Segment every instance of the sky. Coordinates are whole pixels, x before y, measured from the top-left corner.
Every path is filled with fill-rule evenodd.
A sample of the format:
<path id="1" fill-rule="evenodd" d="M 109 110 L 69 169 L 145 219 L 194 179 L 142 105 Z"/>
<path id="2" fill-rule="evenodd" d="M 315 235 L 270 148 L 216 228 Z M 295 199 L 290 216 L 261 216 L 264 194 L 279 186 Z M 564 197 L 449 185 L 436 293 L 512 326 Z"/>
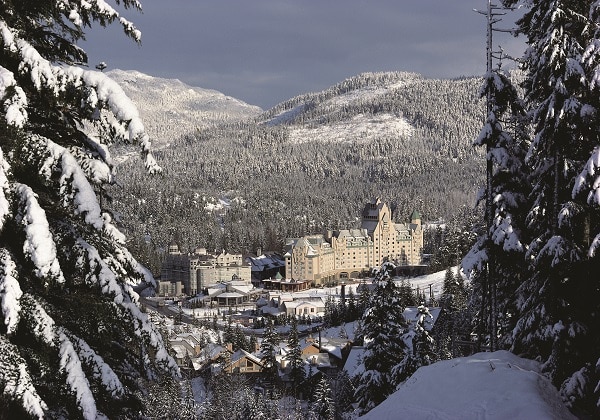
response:
<path id="1" fill-rule="evenodd" d="M 103 60 L 109 69 L 136 70 L 154 76 L 178 79 L 193 86 L 216 90 L 262 108 L 267 109 L 285 100 L 304 93 L 321 91 L 345 79 L 364 72 L 393 71 L 411 71 L 433 78 L 446 78 L 481 75 L 485 72 L 486 19 L 472 9 L 486 10 L 487 0 L 183 0 L 141 0 L 143 12 L 118 9 L 124 17 L 134 22 L 142 34 L 141 46 L 124 36 L 122 29 L 117 25 L 104 29 L 98 26 L 87 30 L 87 41 L 80 45 L 88 52 L 90 68 Z M 493 43 L 512 55 L 520 56 L 523 50 L 522 41 L 498 32 Z M 498 28 L 514 27 L 514 17 L 508 14 Z"/>

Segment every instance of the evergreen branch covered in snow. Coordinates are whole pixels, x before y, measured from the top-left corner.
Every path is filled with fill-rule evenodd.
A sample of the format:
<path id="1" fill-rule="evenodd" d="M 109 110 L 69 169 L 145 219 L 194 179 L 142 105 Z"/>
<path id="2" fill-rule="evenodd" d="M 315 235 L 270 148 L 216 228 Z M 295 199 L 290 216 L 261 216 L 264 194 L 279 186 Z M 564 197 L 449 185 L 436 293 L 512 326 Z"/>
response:
<path id="1" fill-rule="evenodd" d="M 4 319 L 4 323 L 7 329 L 7 334 L 10 335 L 16 330 L 20 317 L 21 307 L 19 301 L 23 293 L 17 279 L 18 273 L 16 269 L 16 265 L 12 258 L 9 251 L 4 248 L 0 248 L 0 305 Z"/>
<path id="2" fill-rule="evenodd" d="M 7 218 L 10 216 L 9 202 L 7 197 L 7 193 L 9 193 L 10 186 L 8 181 L 7 174 L 9 170 L 9 166 L 4 157 L 4 153 L 1 147 L 0 150 L 0 231 L 1 231 Z"/>
<path id="3" fill-rule="evenodd" d="M 80 28 L 89 24 L 90 19 L 89 14 L 94 20 L 98 20 L 104 24 L 111 23 L 116 20 L 120 22 L 126 34 L 131 37 L 137 42 L 141 42 L 141 33 L 132 22 L 120 16 L 116 9 L 103 0 L 56 0 L 56 5 L 73 24 Z M 121 3 L 127 8 L 132 7 L 141 10 L 141 4 L 136 0 L 116 0 L 117 4 Z"/>
<path id="4" fill-rule="evenodd" d="M 35 275 L 39 278 L 44 280 L 49 278 L 60 283 L 65 281 L 56 253 L 56 246 L 51 233 L 45 211 L 40 205 L 37 199 L 37 196 L 29 186 L 22 184 L 16 184 L 14 190 L 19 203 L 19 211 L 17 216 L 17 220 L 24 228 L 26 237 L 23 246 L 23 252 L 29 258 L 36 268 Z"/>
<path id="5" fill-rule="evenodd" d="M 22 88 L 18 86 L 12 72 L 0 66 L 0 98 L 3 102 L 3 107 L 6 121 L 9 125 L 21 128 L 27 120 L 28 116 L 26 109 L 28 103 L 27 98 Z"/>
<path id="6" fill-rule="evenodd" d="M 66 374 L 66 380 L 72 391 L 75 393 L 77 402 L 84 418 L 92 420 L 97 418 L 97 412 L 96 403 L 90 387 L 89 382 L 82 368 L 81 361 L 71 341 L 63 329 L 59 328 L 58 333 L 60 364 L 60 370 Z"/>
<path id="7" fill-rule="evenodd" d="M 20 402 L 26 412 L 34 418 L 43 419 L 45 416 L 45 411 L 48 407 L 38 393 L 27 370 L 27 366 L 25 360 L 20 356 L 18 348 L 4 337 L 0 334 L 0 385 L 3 389 L 3 394 Z"/>
<path id="8" fill-rule="evenodd" d="M 103 358 L 96 353 L 85 341 L 75 336 L 71 336 L 72 342 L 76 349 L 82 361 L 91 366 L 93 371 L 94 377 L 100 380 L 107 390 L 114 396 L 119 397 L 123 395 L 124 391 L 122 383 L 109 365 L 104 362 Z"/>

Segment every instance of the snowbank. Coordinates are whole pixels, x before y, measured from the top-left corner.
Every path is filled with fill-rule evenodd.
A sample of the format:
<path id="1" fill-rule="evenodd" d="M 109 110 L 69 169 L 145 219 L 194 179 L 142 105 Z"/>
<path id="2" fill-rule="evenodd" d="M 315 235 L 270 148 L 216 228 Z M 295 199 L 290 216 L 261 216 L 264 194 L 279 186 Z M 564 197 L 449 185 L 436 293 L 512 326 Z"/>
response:
<path id="1" fill-rule="evenodd" d="M 521 419 L 576 419 L 562 403 L 559 395 L 548 379 L 539 374 L 539 363 L 520 358 L 507 351 L 498 351 L 493 353 L 479 353 L 469 357 L 459 358 L 440 362 L 421 368 L 393 394 L 385 401 L 361 418 L 378 420 L 391 419 L 449 420 L 454 419 L 516 420 Z"/>

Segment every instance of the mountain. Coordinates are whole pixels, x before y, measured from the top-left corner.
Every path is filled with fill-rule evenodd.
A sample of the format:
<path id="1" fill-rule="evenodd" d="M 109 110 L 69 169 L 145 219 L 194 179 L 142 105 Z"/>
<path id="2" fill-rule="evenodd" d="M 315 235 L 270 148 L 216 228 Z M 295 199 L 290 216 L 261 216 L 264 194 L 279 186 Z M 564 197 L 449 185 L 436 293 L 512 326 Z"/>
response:
<path id="1" fill-rule="evenodd" d="M 217 124 L 249 118 L 260 113 L 262 109 L 226 95 L 218 91 L 189 86 L 176 79 L 168 79 L 151 76 L 137 71 L 110 70 L 107 75 L 118 83 L 137 106 L 144 121 L 146 132 L 150 135 L 154 148 L 160 148 L 164 147 L 174 140 L 195 130 Z"/>
<path id="2" fill-rule="evenodd" d="M 396 221 L 404 221 L 416 208 L 428 220 L 451 219 L 473 207 L 477 190 L 483 182 L 484 166 L 483 152 L 470 146 L 482 126 L 484 107 L 478 95 L 481 79 L 467 78 L 449 80 L 427 79 L 413 72 L 362 73 L 320 92 L 304 94 L 284 102 L 265 112 L 252 114 L 247 118 L 196 126 L 178 139 L 174 132 L 170 144 L 154 154 L 165 173 L 160 179 L 144 175 L 140 163 L 131 159 L 118 166 L 120 183 L 128 188 L 112 190 L 115 209 L 121 216 L 133 249 L 154 269 L 166 245 L 176 239 L 184 250 L 198 246 L 251 253 L 258 248 L 280 250 L 286 238 L 332 230 L 356 227 L 363 204 L 376 196 L 391 205 Z M 183 112 L 182 105 L 172 111 Z"/>

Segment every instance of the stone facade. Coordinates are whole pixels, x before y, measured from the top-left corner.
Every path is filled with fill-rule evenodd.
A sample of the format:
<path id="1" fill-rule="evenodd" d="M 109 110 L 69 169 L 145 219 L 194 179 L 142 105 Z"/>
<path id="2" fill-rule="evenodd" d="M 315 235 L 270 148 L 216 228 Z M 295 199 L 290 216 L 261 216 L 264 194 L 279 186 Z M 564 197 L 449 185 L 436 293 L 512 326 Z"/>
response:
<path id="1" fill-rule="evenodd" d="M 393 223 L 390 208 L 378 199 L 366 204 L 362 213 L 361 229 L 330 231 L 325 235 L 313 235 L 300 238 L 288 239 L 284 256 L 286 264 L 286 277 L 301 280 L 307 280 L 316 285 L 336 282 L 341 279 L 358 277 L 360 273 L 374 267 L 379 267 L 386 258 L 402 266 L 413 266 L 421 264 L 423 241 L 423 231 L 420 214 L 416 211 L 412 213 L 410 223 Z"/>
<path id="2" fill-rule="evenodd" d="M 185 294 L 190 295 L 195 295 L 202 290 L 213 286 L 219 283 L 225 283 L 233 280 L 251 284 L 251 268 L 249 264 L 245 263 L 241 254 L 230 254 L 223 251 L 219 253 L 209 253 L 203 248 L 198 248 L 192 253 L 181 253 L 177 244 L 171 244 L 168 254 L 161 267 L 161 282 L 182 282 Z"/>

